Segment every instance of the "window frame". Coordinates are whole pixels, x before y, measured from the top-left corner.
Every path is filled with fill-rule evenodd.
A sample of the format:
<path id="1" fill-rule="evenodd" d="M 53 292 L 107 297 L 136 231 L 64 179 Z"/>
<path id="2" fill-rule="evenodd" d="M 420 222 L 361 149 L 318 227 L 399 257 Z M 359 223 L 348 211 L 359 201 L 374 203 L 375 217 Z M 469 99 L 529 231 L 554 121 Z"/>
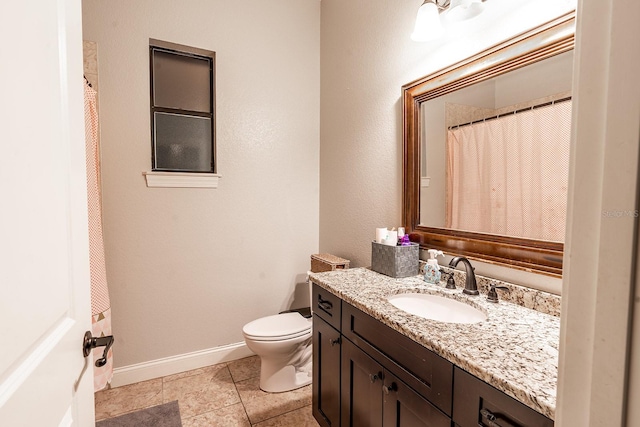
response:
<path id="1" fill-rule="evenodd" d="M 216 140 L 216 120 L 215 85 L 216 63 L 215 52 L 202 49 L 154 39 L 149 38 L 150 89 L 151 165 L 153 172 L 169 173 L 208 174 L 217 174 Z M 180 116 L 199 117 L 211 119 L 211 150 L 210 169 L 205 171 L 201 170 L 175 169 L 161 168 L 157 167 L 156 160 L 156 124 L 155 113 L 159 113 L 174 114 Z M 163 107 L 159 107 L 155 105 L 154 78 L 154 52 L 157 51 L 209 61 L 209 103 L 210 113 L 206 112 Z"/>

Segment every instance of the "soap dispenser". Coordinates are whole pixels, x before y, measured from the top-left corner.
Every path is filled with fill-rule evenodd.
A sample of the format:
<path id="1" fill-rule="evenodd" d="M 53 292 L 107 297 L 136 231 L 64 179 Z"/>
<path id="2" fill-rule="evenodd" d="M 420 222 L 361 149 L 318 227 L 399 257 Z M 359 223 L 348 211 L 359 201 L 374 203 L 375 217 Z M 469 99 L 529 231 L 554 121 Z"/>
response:
<path id="1" fill-rule="evenodd" d="M 424 281 L 428 283 L 434 284 L 438 284 L 440 282 L 441 274 L 437 259 L 437 256 L 444 256 L 443 252 L 438 250 L 432 249 L 427 250 L 429 254 L 429 258 L 425 267 Z"/>

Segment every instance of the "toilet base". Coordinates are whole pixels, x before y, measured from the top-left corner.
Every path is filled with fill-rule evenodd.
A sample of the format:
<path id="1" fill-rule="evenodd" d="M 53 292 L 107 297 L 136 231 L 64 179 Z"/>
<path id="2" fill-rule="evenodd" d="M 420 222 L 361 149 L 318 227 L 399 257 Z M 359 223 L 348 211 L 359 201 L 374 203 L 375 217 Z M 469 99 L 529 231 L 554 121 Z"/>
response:
<path id="1" fill-rule="evenodd" d="M 301 348 L 297 355 L 293 359 L 289 358 L 278 361 L 278 357 L 265 359 L 261 358 L 260 389 L 266 392 L 274 393 L 290 391 L 307 385 L 312 382 L 312 349 L 309 343 Z"/>
<path id="2" fill-rule="evenodd" d="M 271 373 L 261 367 L 260 385 L 260 389 L 266 392 L 273 393 L 285 392 L 306 386 L 312 382 L 312 372 L 303 372 L 305 371 L 295 372 L 296 370 L 293 366 L 288 365 L 275 372 Z"/>

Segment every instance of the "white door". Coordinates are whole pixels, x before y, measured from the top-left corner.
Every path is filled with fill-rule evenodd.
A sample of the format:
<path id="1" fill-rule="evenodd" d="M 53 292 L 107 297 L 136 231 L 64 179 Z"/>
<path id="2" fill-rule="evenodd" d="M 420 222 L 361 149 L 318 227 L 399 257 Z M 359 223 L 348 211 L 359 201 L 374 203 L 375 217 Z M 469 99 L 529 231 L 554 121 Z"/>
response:
<path id="1" fill-rule="evenodd" d="M 92 426 L 94 422 L 91 364 L 86 365 L 81 351 L 84 332 L 91 329 L 84 141 L 81 6 L 80 0 L 3 0 L 0 8 L 0 426 Z"/>

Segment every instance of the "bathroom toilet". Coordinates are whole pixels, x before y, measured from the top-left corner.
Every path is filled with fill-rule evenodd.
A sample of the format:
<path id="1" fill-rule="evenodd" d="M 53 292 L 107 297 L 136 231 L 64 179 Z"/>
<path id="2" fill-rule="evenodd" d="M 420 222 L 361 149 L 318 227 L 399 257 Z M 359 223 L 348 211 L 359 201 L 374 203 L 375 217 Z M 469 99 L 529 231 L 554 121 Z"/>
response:
<path id="1" fill-rule="evenodd" d="M 267 392 L 280 392 L 289 391 L 310 384 L 312 379 L 312 319 L 303 317 L 299 312 L 293 311 L 260 318 L 246 324 L 243 328 L 244 339 L 249 349 L 259 356 L 261 361 L 260 388 Z"/>

